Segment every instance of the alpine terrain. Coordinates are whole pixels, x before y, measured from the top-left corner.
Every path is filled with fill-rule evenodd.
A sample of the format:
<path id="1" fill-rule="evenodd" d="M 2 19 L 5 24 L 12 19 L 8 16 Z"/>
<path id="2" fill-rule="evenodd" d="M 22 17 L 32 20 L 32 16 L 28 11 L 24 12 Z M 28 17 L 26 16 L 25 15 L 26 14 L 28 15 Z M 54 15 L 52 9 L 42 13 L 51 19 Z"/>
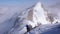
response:
<path id="1" fill-rule="evenodd" d="M 8 29 L 8 30 L 6 29 L 6 32 L 5 31 L 3 32 L 2 30 L 1 34 L 53 34 L 54 33 L 54 34 L 59 34 L 60 33 L 60 29 L 59 29 L 60 28 L 60 21 L 57 18 L 54 17 L 54 15 L 52 13 L 49 13 L 49 11 L 47 11 L 47 9 L 44 6 L 43 4 L 41 4 L 40 2 L 38 2 L 31 7 L 30 7 L 23 11 L 22 11 L 21 12 L 17 14 L 17 13 L 15 15 L 18 15 L 13 17 L 13 18 L 11 18 L 11 20 L 9 20 L 12 23 L 14 24 L 10 27 L 10 29 Z M 11 21 L 11 20 L 13 20 Z M 14 17 L 15 17 L 15 18 Z M 13 18 L 14 18 L 14 19 Z"/>

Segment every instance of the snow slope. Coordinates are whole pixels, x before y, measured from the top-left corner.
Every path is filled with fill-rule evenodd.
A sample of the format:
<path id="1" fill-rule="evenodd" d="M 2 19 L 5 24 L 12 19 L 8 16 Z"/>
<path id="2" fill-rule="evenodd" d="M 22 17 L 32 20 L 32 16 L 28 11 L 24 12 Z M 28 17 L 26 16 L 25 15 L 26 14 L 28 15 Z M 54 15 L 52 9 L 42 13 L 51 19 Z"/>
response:
<path id="1" fill-rule="evenodd" d="M 58 24 L 50 24 L 42 25 L 34 29 L 27 33 L 28 34 L 60 34 L 60 23 L 56 23 Z"/>

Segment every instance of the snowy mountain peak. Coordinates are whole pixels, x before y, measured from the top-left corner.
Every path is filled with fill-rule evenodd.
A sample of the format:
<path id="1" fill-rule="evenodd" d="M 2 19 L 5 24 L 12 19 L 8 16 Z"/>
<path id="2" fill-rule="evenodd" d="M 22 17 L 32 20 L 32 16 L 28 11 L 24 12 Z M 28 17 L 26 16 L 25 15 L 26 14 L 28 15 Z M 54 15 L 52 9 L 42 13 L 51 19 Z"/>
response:
<path id="1" fill-rule="evenodd" d="M 38 4 L 37 2 L 34 8 L 34 9 L 39 10 L 42 8 L 42 5 L 39 1 Z"/>
<path id="2" fill-rule="evenodd" d="M 35 26 L 38 26 L 38 24 L 49 24 L 49 23 L 46 19 L 47 14 L 46 16 L 45 14 L 46 10 L 45 12 L 43 5 L 39 2 L 37 3 L 27 10 L 22 12 L 20 15 L 20 21 L 22 21 L 28 24 L 28 25 L 32 25 L 33 29 Z M 22 15 L 21 16 L 21 14 L 22 14 Z"/>
<path id="3" fill-rule="evenodd" d="M 36 4 L 34 8 L 33 7 L 34 11 L 33 9 L 34 13 L 34 15 L 35 15 L 33 19 L 37 21 L 36 23 L 47 24 L 48 24 L 48 20 L 47 22 L 46 17 L 48 15 L 45 15 L 45 11 L 43 5 L 39 2 L 37 3 Z M 36 18 L 37 18 L 37 19 L 36 20 Z"/>
<path id="4" fill-rule="evenodd" d="M 39 1 L 37 4 L 36 2 L 36 5 L 34 6 L 39 7 L 42 5 Z"/>
<path id="5" fill-rule="evenodd" d="M 54 22 L 55 24 L 57 20 L 55 20 L 53 16 L 49 14 L 48 13 L 48 12 L 43 9 L 45 9 L 43 5 L 44 4 L 42 4 L 39 2 L 35 4 L 32 8 L 33 9 L 27 9 L 30 11 L 27 11 L 28 15 L 27 13 L 28 18 L 26 18 L 30 20 L 28 20 L 28 24 L 32 25 L 32 27 L 38 26 L 38 23 L 40 26 L 40 24 L 44 25 L 45 24 L 52 24 Z M 51 18 L 52 18 L 52 19 L 51 20 Z M 32 20 L 32 21 L 31 22 L 31 20 Z"/>
<path id="6" fill-rule="evenodd" d="M 48 12 L 43 9 L 45 9 L 43 5 L 39 2 L 37 3 L 31 7 L 29 8 L 27 9 L 29 10 L 23 11 L 22 12 L 20 15 L 20 21 L 21 21 L 26 24 L 27 22 L 27 24 L 32 26 L 34 29 L 34 27 L 39 25 L 42 24 L 42 25 L 45 24 L 51 24 L 51 19 L 49 18 L 52 18 L 54 22 L 54 18 L 53 17 L 48 15 L 47 13 Z M 22 14 L 22 15 L 21 16 L 21 14 Z"/>

